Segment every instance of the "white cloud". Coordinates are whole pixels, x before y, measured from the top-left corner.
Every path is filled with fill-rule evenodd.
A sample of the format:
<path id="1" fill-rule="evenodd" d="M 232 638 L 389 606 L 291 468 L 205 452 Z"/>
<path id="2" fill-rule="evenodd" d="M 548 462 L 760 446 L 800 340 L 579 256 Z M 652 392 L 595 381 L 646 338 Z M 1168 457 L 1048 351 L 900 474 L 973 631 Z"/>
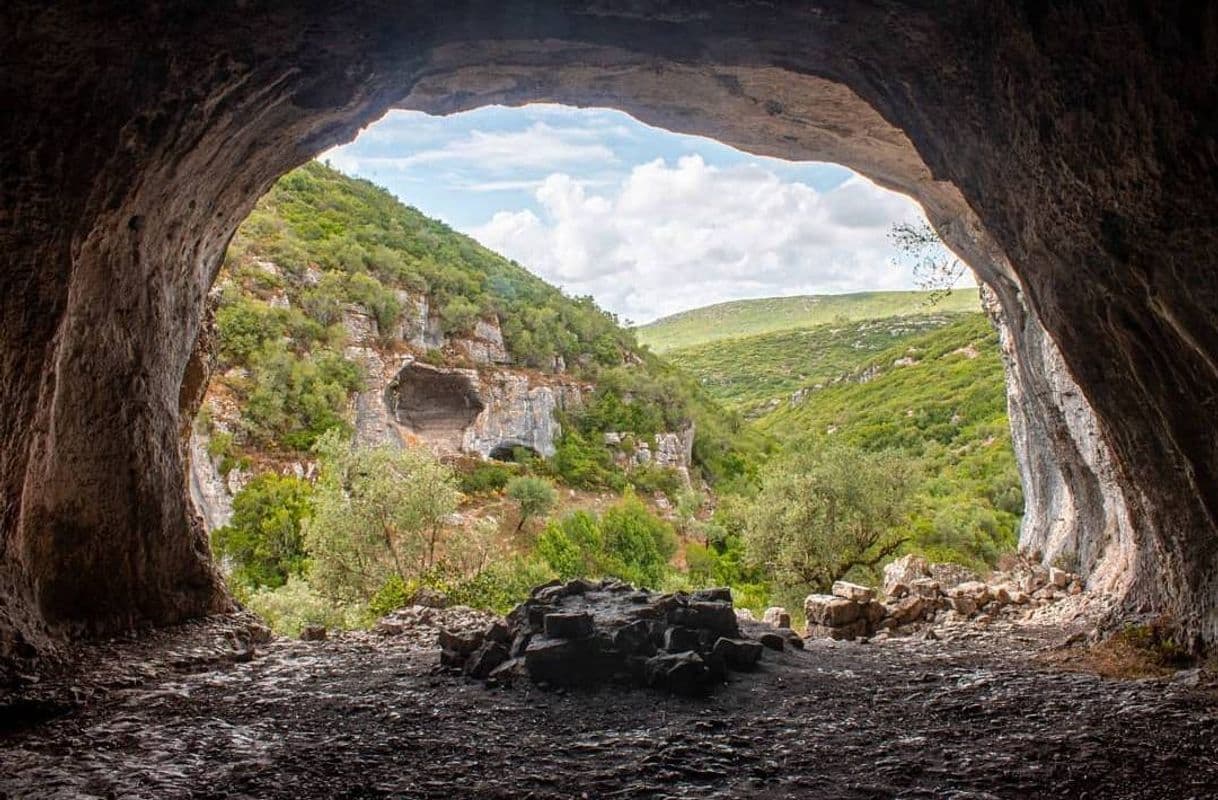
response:
<path id="1" fill-rule="evenodd" d="M 611 148 L 599 141 L 595 131 L 581 128 L 556 128 L 544 122 L 536 122 L 524 130 L 512 131 L 487 131 L 473 130 L 461 138 L 449 141 L 441 146 L 402 156 L 389 156 L 360 159 L 367 165 L 404 169 L 418 166 L 441 164 L 471 164 L 487 172 L 501 173 L 519 170 L 549 170 L 562 165 L 594 165 L 614 162 L 616 158 Z"/>
<path id="2" fill-rule="evenodd" d="M 785 181 L 755 162 L 721 169 L 706 164 L 700 156 L 686 156 L 673 165 L 658 160 L 635 167 L 625 179 L 603 194 L 591 193 L 588 186 L 563 173 L 549 175 L 534 192 L 540 211 L 501 211 L 471 233 L 484 244 L 515 259 L 574 294 L 593 294 L 602 305 L 640 323 L 687 308 L 735 298 L 813 293 L 912 288 L 912 275 L 892 263 L 893 251 L 886 235 L 894 221 L 919 219 L 920 211 L 913 202 L 856 176 L 823 194 L 802 183 Z"/>

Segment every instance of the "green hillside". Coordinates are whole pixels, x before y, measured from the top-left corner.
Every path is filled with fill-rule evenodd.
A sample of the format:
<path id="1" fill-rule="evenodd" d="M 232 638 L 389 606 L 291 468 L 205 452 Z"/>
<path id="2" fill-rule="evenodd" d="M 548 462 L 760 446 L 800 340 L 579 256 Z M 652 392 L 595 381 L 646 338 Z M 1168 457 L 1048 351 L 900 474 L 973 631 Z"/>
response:
<path id="1" fill-rule="evenodd" d="M 762 609 L 778 598 L 793 603 L 839 576 L 872 581 L 893 546 L 982 567 L 1012 547 L 1022 502 L 1009 440 L 997 339 L 969 291 L 932 306 L 920 293 L 889 293 L 731 303 L 684 314 L 638 332 L 626 329 L 588 297 L 569 297 L 512 262 L 400 202 L 377 186 L 313 162 L 283 177 L 256 206 L 231 243 L 215 292 L 216 367 L 196 429 L 222 476 L 238 475 L 231 522 L 213 531 L 213 543 L 237 593 L 283 631 L 307 622 L 363 625 L 425 585 L 447 591 L 454 602 L 505 610 L 549 578 L 610 575 L 670 590 L 729 584 L 743 607 Z M 351 448 L 355 401 L 374 379 L 366 352 L 388 365 L 408 355 L 430 365 L 482 370 L 513 369 L 541 382 L 580 381 L 582 400 L 563 409 L 553 457 L 517 452 L 510 464 L 463 456 L 438 459 L 425 448 Z M 481 364 L 456 342 L 495 323 L 501 328 L 511 367 Z M 690 477 L 656 462 L 660 434 L 685 430 L 694 423 Z M 640 345 L 636 336 L 653 343 L 664 330 L 676 364 Z M 840 539 L 837 533 L 879 529 L 882 543 Z M 786 564 L 765 554 L 766 539 L 785 547 Z M 441 335 L 415 336 L 420 313 Z M 850 524 L 821 523 L 840 512 Z"/>
<path id="2" fill-rule="evenodd" d="M 983 314 L 961 315 L 949 325 L 909 338 L 860 362 L 843 379 L 816 389 L 810 386 L 796 401 L 786 400 L 755 424 L 795 449 L 805 437 L 829 437 L 869 451 L 897 449 L 919 460 L 922 474 L 913 523 L 914 547 L 934 556 L 991 565 L 1000 554 L 1014 549 L 1022 507 L 1022 494 L 1010 437 L 1003 372 L 996 333 Z"/>
<path id="3" fill-rule="evenodd" d="M 971 289 L 961 289 L 933 302 L 930 292 L 870 292 L 835 295 L 813 295 L 732 301 L 696 309 L 669 316 L 635 329 L 639 342 L 660 353 L 719 340 L 834 323 L 901 316 L 956 312 L 973 312 L 981 310 L 977 292 Z"/>
<path id="4" fill-rule="evenodd" d="M 304 454 L 328 428 L 350 429 L 348 402 L 362 381 L 358 365 L 345 355 L 344 309 L 355 305 L 374 319 L 387 351 L 406 346 L 389 333 L 413 307 L 409 298 L 425 294 L 448 336 L 465 335 L 482 319 L 497 321 L 514 366 L 548 372 L 563 363 L 568 374 L 597 385 L 583 413 L 566 419 L 557 464 L 579 464 L 580 486 L 606 482 L 620 489 L 623 479 L 608 464 L 611 455 L 602 443 L 604 431 L 629 431 L 645 439 L 695 423 L 694 461 L 702 476 L 712 483 L 738 476 L 745 469 L 736 452 L 749 438 L 738 417 L 724 412 L 686 375 L 637 345 L 634 334 L 588 297 L 570 297 L 513 262 L 402 203 L 381 187 L 313 162 L 280 178 L 234 235 L 219 281 L 220 295 L 216 316 L 220 360 L 211 391 L 224 391 L 240 410 L 240 420 L 211 446 L 231 459 L 267 461 Z M 437 364 L 455 356 L 438 350 L 417 355 Z"/>
<path id="5" fill-rule="evenodd" d="M 862 361 L 930 331 L 948 325 L 968 315 L 959 312 L 914 315 L 825 324 L 811 328 L 780 331 L 739 338 L 723 339 L 690 347 L 671 350 L 664 354 L 667 359 L 697 376 L 703 388 L 717 400 L 749 417 L 756 417 L 774 409 L 800 388 L 832 382 L 853 371 Z"/>

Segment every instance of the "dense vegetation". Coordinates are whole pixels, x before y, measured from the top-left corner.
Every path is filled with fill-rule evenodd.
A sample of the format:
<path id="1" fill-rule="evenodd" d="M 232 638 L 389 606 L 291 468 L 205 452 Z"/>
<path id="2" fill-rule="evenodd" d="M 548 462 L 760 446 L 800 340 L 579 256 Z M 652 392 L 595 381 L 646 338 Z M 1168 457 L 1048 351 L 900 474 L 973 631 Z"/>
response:
<path id="1" fill-rule="evenodd" d="M 975 312 L 980 309 L 977 294 L 972 290 L 959 290 L 948 293 L 924 291 L 870 292 L 835 295 L 795 296 L 732 301 L 691 310 L 660 319 L 636 329 L 639 341 L 657 353 L 729 339 L 787 330 L 807 328 L 830 323 L 841 324 L 854 321 L 950 312 Z"/>
<path id="2" fill-rule="evenodd" d="M 922 478 L 914 495 L 910 525 L 912 547 L 934 559 L 956 561 L 981 569 L 1015 547 L 1023 500 L 1007 419 L 1003 371 L 995 330 L 982 314 L 964 316 L 948 326 L 907 339 L 858 365 L 845 380 L 808 391 L 798 402 L 786 402 L 757 422 L 759 427 L 788 442 L 788 448 L 800 447 L 804 437 L 829 437 L 871 453 L 894 449 L 915 460 Z"/>
<path id="3" fill-rule="evenodd" d="M 723 339 L 666 352 L 667 359 L 697 377 L 708 394 L 729 408 L 754 417 L 766 412 L 801 388 L 830 383 L 848 374 L 870 356 L 897 346 L 927 331 L 945 326 L 961 317 L 960 312 L 904 316 L 836 323 L 737 338 Z"/>
<path id="4" fill-rule="evenodd" d="M 454 601 L 505 612 L 535 585 L 555 577 L 610 576 L 669 590 L 730 584 L 739 606 L 760 609 L 779 599 L 798 613 L 800 595 L 844 576 L 871 582 L 885 559 L 905 549 L 982 568 L 1012 547 L 1022 503 L 1010 442 L 996 338 L 969 291 L 930 306 L 925 293 L 879 293 L 831 298 L 794 298 L 726 304 L 664 320 L 641 333 L 660 348 L 683 344 L 668 360 L 654 354 L 588 298 L 569 298 L 518 266 L 409 208 L 371 184 L 313 163 L 281 179 L 234 237 L 222 274 L 216 314 L 219 368 L 212 389 L 240 419 L 201 420 L 224 470 L 240 464 L 255 475 L 234 498 L 234 517 L 211 537 L 237 595 L 287 633 L 307 623 L 361 625 L 407 601 L 419 587 L 439 588 Z M 520 448 L 511 463 L 465 458 L 440 462 L 422 449 L 350 448 L 352 395 L 364 384 L 360 366 L 346 355 L 352 307 L 365 313 L 383 351 L 407 351 L 436 364 L 469 365 L 457 348 L 422 350 L 405 329 L 415 323 L 424 297 L 447 334 L 459 337 L 493 316 L 517 367 L 543 372 L 563 369 L 594 387 L 577 409 L 566 411 L 553 459 Z M 693 485 L 673 471 L 633 462 L 635 448 L 695 425 Z M 316 481 L 282 474 L 284 462 L 316 461 Z"/>
<path id="5" fill-rule="evenodd" d="M 306 317 L 324 326 L 340 320 L 343 306 L 351 302 L 363 307 L 376 319 L 381 332 L 391 331 L 408 307 L 400 291 L 426 295 L 448 334 L 469 331 L 479 318 L 499 317 L 508 350 L 518 362 L 540 368 L 552 368 L 556 355 L 571 365 L 619 364 L 634 347 L 633 337 L 588 297 L 570 298 L 519 266 L 399 201 L 383 189 L 365 180 L 350 177 L 314 161 L 280 179 L 243 224 L 229 249 L 228 262 L 240 275 L 254 258 L 269 261 L 285 273 L 282 285 L 294 307 L 304 308 Z"/>

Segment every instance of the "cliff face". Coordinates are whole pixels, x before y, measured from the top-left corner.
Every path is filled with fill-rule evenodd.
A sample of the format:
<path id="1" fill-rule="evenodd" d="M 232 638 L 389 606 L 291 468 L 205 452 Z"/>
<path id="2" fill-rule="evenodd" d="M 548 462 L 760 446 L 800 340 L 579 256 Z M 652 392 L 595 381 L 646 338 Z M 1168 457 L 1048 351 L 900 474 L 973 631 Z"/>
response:
<path id="1" fill-rule="evenodd" d="M 210 531 L 228 524 L 232 516 L 232 491 L 221 472 L 219 463 L 207 452 L 207 438 L 198 432 L 192 432 L 189 439 L 189 452 L 188 487 L 191 500 L 196 510 L 202 518 L 206 530 Z"/>
<path id="2" fill-rule="evenodd" d="M 1116 598 L 1129 593 L 1136 572 L 1137 544 L 1111 450 L 1102 435 L 1096 415 L 1069 372 L 1056 346 L 1032 320 L 1018 293 L 1010 290 L 1000 293 L 987 286 L 982 290 L 983 304 L 999 332 L 1005 371 L 1013 445 L 1023 481 L 1025 507 L 1020 540 L 1020 551 L 1034 559 L 1087 575 L 1090 588 Z"/>
<path id="3" fill-rule="evenodd" d="M 365 386 L 354 398 L 356 439 L 363 444 L 420 442 L 442 455 L 471 454 L 487 457 L 509 457 L 514 447 L 525 447 L 544 457 L 553 456 L 561 430 L 555 414 L 579 405 L 582 395 L 589 387 L 560 374 L 546 375 L 526 369 L 512 369 L 497 319 L 479 319 L 468 336 L 449 338 L 438 332 L 424 339 L 410 329 L 396 333 L 414 346 L 425 340 L 429 350 L 446 352 L 457 361 L 473 364 L 472 368 L 450 364 L 439 366 L 419 361 L 417 355 L 396 353 L 376 329 L 375 321 L 357 311 L 348 311 L 344 321 L 352 341 L 346 354 L 364 368 Z M 415 300 L 417 307 L 427 308 L 426 297 Z"/>
<path id="4" fill-rule="evenodd" d="M 606 3 L 363 3 L 339 13 L 318 5 L 238 4 L 196 11 L 115 3 L 50 5 L 19 0 L 6 4 L 0 42 L 11 67 L 0 74 L 0 93 L 24 101 L 0 120 L 3 214 L 0 229 L 0 652 L 19 654 L 59 636 L 123 630 L 144 622 L 165 623 L 229 607 L 186 496 L 180 399 L 209 288 L 229 238 L 261 193 L 289 169 L 345 139 L 393 105 L 442 112 L 492 103 L 560 102 L 618 107 L 648 122 L 778 157 L 837 161 L 918 199 L 947 240 L 965 255 L 1012 313 L 1011 338 L 1021 371 L 1029 470 L 1064 479 L 1041 481 L 1044 515 L 1117 523 L 1073 536 L 1079 559 L 1097 564 L 1093 581 L 1119 561 L 1124 607 L 1169 613 L 1187 633 L 1218 640 L 1218 433 L 1206 405 L 1218 392 L 1218 284 L 1213 279 L 1218 161 L 1212 110 L 1218 106 L 1218 8 L 1202 3 L 1018 2 L 734 4 Z M 1048 370 L 1059 360 L 1097 422 L 1093 438 L 1086 417 Z M 1028 398 L 1044 387 L 1061 393 L 1062 418 Z M 1029 541 L 1066 541 L 1064 533 L 1029 534 Z"/>
<path id="5" fill-rule="evenodd" d="M 424 295 L 402 295 L 399 299 L 410 312 L 386 335 L 370 315 L 352 306 L 342 313 L 347 340 L 343 355 L 361 367 L 363 388 L 351 396 L 349 414 L 356 442 L 362 445 L 426 446 L 440 456 L 466 455 L 510 459 L 515 447 L 524 447 L 543 457 L 553 457 L 561 430 L 557 414 L 578 407 L 590 386 L 562 375 L 513 368 L 496 318 L 478 320 L 468 336 L 446 337 L 437 319 L 427 313 L 431 301 Z M 228 523 L 232 515 L 232 499 L 251 475 L 239 466 L 222 475 L 220 459 L 208 454 L 209 437 L 195 427 L 188 437 L 188 486 L 191 502 L 209 531 Z M 240 411 L 219 384 L 213 384 L 202 400 L 213 429 L 224 435 L 238 429 Z M 281 463 L 276 459 L 271 468 L 304 476 L 313 468 L 307 459 Z M 668 466 L 688 472 L 690 447 L 668 453 Z M 423 353 L 441 353 L 450 364 L 438 366 L 418 360 Z M 287 308 L 286 297 L 277 302 Z"/>

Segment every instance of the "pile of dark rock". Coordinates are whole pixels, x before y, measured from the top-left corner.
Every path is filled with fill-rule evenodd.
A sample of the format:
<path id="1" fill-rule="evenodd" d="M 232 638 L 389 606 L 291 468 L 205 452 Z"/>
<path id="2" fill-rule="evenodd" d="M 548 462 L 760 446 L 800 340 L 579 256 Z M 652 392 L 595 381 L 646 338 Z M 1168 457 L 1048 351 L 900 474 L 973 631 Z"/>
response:
<path id="1" fill-rule="evenodd" d="M 687 695 L 704 694 L 727 679 L 729 671 L 749 671 L 757 665 L 765 648 L 802 647 L 802 640 L 794 631 L 765 626 L 754 639 L 742 633 L 728 588 L 664 594 L 639 589 L 615 580 L 595 582 L 576 580 L 565 583 L 555 582 L 533 589 L 530 599 L 482 631 L 440 631 L 441 663 L 475 678 L 505 684 L 524 677 L 543 687 L 583 686 L 609 683 L 652 687 Z"/>
<path id="2" fill-rule="evenodd" d="M 984 581 L 974 572 L 955 564 L 934 564 L 919 556 L 909 555 L 896 560 L 885 568 L 882 595 L 874 589 L 843 581 L 834 583 L 830 594 L 814 594 L 807 597 L 805 603 L 809 637 L 848 640 L 906 635 L 927 631 L 932 624 L 942 626 L 966 623 L 984 627 L 996 619 L 1017 617 L 1083 592 L 1083 584 L 1078 576 L 1061 569 L 1024 560 L 1007 571 L 994 572 Z"/>

